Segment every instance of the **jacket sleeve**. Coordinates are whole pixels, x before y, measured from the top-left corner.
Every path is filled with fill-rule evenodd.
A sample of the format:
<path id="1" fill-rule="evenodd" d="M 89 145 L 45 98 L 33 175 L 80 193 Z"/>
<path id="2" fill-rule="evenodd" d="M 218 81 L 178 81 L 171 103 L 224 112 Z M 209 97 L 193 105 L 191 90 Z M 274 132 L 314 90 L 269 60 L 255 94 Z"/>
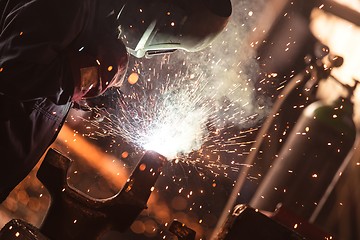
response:
<path id="1" fill-rule="evenodd" d="M 73 81 L 69 64 L 67 60 L 67 52 L 74 41 L 80 35 L 90 16 L 90 6 L 87 1 L 79 0 L 9 0 L 9 2 L 18 2 L 9 9 L 5 9 L 3 13 L 3 19 L 1 28 L 0 43 L 0 93 L 8 96 L 22 100 L 28 100 L 43 97 L 47 97 L 53 99 L 57 103 L 63 95 L 67 95 L 67 98 L 71 97 L 73 89 Z"/>

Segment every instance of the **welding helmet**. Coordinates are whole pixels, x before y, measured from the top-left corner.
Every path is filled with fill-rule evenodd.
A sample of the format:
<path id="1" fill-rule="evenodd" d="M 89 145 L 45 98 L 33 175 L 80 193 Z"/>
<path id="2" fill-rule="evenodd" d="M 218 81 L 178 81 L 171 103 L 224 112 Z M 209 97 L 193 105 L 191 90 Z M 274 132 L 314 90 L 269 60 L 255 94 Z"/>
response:
<path id="1" fill-rule="evenodd" d="M 136 57 L 149 57 L 160 54 L 167 53 L 180 49 L 190 52 L 198 51 L 208 46 L 214 39 L 225 27 L 232 12 L 232 8 L 230 0 L 126 0 L 116 13 L 116 20 L 119 31 L 119 37 L 124 43 L 129 53 Z"/>

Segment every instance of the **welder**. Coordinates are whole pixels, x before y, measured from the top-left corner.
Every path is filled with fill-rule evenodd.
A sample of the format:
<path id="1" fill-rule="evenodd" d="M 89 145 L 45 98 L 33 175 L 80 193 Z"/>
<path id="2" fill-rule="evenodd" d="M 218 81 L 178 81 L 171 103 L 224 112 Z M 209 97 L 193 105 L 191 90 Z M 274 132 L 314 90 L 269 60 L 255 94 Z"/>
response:
<path id="1" fill-rule="evenodd" d="M 215 37 L 223 30 L 231 14 L 231 0 L 61 0 L 0 0 L 0 156 L 0 203 L 4 200 L 15 186 L 30 172 L 55 139 L 63 124 L 70 108 L 77 102 L 103 94 L 108 88 L 121 86 L 126 72 L 129 57 L 149 57 L 159 54 L 169 53 L 179 49 L 192 52 L 201 50 L 210 44 Z"/>

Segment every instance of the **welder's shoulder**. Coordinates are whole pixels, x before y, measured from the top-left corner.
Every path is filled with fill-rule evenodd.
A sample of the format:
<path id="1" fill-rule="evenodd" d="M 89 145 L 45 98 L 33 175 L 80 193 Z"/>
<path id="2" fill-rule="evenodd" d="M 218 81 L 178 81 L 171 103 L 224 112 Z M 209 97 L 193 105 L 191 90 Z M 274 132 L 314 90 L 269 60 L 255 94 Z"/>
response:
<path id="1" fill-rule="evenodd" d="M 34 3 L 35 13 L 37 9 L 41 14 L 38 15 L 38 17 L 47 16 L 49 20 L 54 19 L 59 19 L 59 23 L 71 25 L 82 24 L 88 18 L 93 15 L 96 7 L 95 0 L 36 0 L 31 2 L 33 5 Z"/>
<path id="2" fill-rule="evenodd" d="M 79 20 L 88 16 L 92 10 L 93 12 L 96 5 L 94 0 L 8 0 L 13 12 L 17 12 L 11 15 L 28 16 L 32 17 L 32 20 L 40 19 L 43 20 L 47 18 L 51 24 L 53 19 L 57 18 L 62 21 L 68 22 L 72 21 L 72 25 L 78 23 L 73 21 L 74 19 Z"/>
<path id="3" fill-rule="evenodd" d="M 93 21 L 95 9 L 96 7 L 95 0 L 7 0 L 9 4 L 4 8 L 1 14 L 1 34 L 0 41 L 11 39 L 14 33 L 18 34 L 19 30 L 23 31 L 24 35 L 29 32 L 33 36 L 38 36 L 35 40 L 38 39 L 44 42 L 62 41 L 62 45 L 66 45 L 74 39 L 89 23 Z"/>

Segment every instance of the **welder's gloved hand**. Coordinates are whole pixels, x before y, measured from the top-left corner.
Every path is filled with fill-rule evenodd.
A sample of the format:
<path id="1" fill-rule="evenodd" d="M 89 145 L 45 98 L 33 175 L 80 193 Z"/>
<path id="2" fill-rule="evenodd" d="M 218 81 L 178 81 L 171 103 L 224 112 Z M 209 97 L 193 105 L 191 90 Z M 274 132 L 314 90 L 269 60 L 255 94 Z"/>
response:
<path id="1" fill-rule="evenodd" d="M 102 95 L 109 87 L 119 87 L 122 85 L 128 64 L 128 54 L 124 45 L 121 41 L 115 38 L 108 37 L 104 37 L 93 46 L 86 46 L 78 52 L 73 52 L 69 53 L 69 58 L 74 80 L 74 91 L 72 100 L 76 102 L 89 98 L 93 98 Z"/>

